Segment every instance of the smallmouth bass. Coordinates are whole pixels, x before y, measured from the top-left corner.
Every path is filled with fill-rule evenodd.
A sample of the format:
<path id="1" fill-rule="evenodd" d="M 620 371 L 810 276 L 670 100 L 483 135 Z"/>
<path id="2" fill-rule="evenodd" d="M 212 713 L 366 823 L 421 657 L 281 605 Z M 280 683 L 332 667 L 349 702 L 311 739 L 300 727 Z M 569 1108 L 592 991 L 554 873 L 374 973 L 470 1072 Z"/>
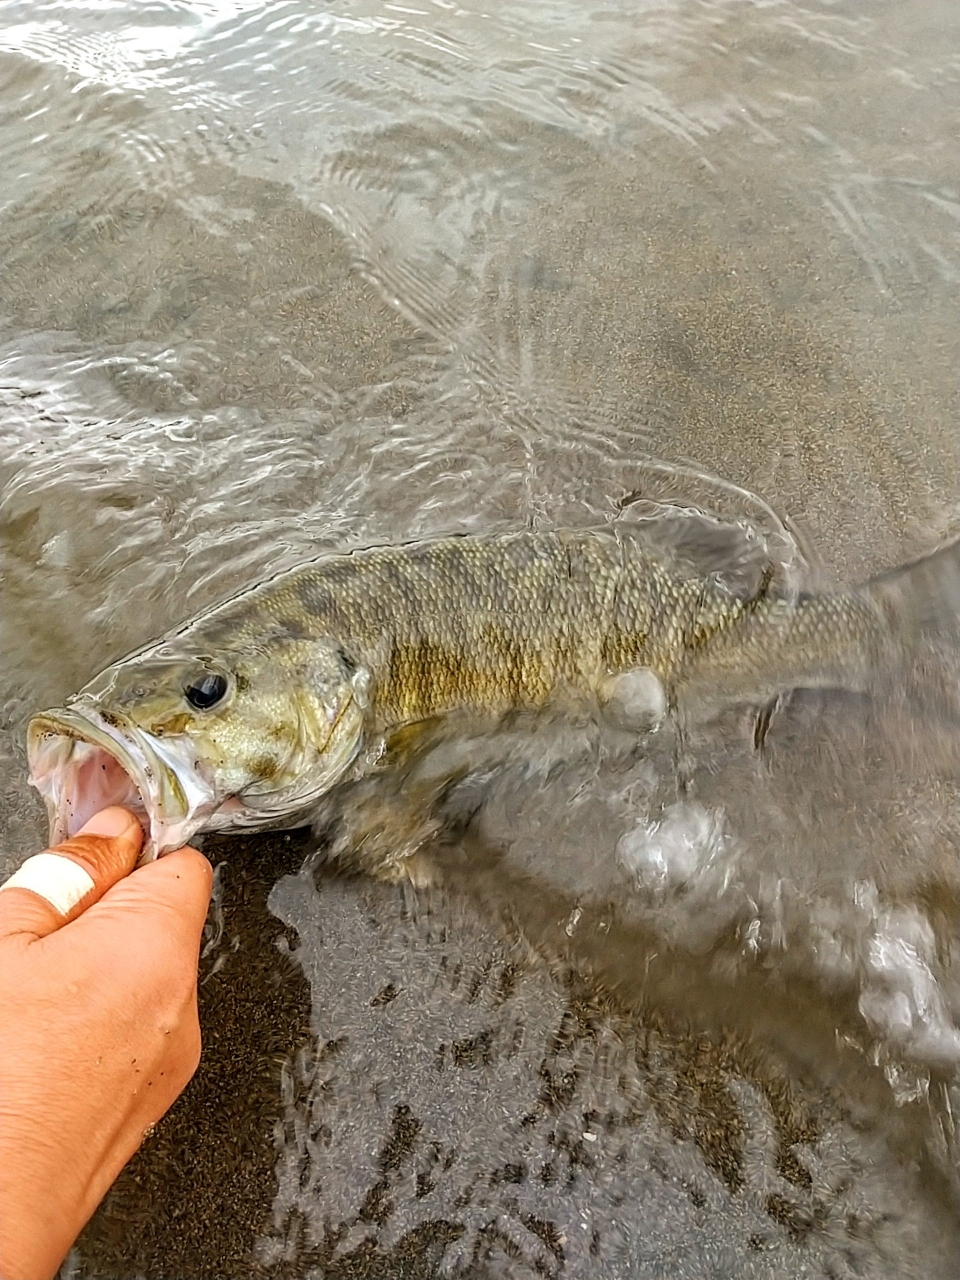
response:
<path id="1" fill-rule="evenodd" d="M 140 813 L 147 833 L 145 857 L 158 856 L 206 830 L 283 828 L 308 822 L 333 787 L 377 769 L 393 741 L 425 723 L 492 725 L 507 714 L 578 702 L 614 710 L 621 723 L 646 716 L 669 709 L 743 701 L 759 704 L 798 686 L 864 688 L 945 613 L 955 618 L 960 600 L 960 542 L 853 588 L 817 594 L 785 593 L 766 574 L 747 592 L 668 549 L 641 520 L 584 530 L 466 536 L 325 555 L 226 601 L 102 672 L 61 707 L 34 716 L 27 731 L 31 780 L 47 801 L 52 843 L 69 835 L 107 803 L 127 804 Z"/>

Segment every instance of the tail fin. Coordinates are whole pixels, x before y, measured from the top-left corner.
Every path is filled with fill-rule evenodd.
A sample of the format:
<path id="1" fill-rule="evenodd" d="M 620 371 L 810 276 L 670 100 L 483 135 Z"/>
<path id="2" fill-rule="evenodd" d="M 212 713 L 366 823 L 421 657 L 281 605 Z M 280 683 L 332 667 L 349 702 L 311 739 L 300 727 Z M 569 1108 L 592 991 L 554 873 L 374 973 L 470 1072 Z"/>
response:
<path id="1" fill-rule="evenodd" d="M 861 590 L 879 605 L 899 640 L 908 643 L 929 636 L 960 634 L 960 537 L 939 549 L 920 558 L 874 577 L 862 585 Z"/>
<path id="2" fill-rule="evenodd" d="M 852 589 L 787 598 L 761 594 L 749 606 L 742 608 L 735 622 L 722 628 L 689 653 L 677 677 L 673 696 L 689 705 L 695 702 L 710 705 L 733 701 L 762 703 L 789 688 L 832 688 L 865 691 L 919 647 L 925 637 L 960 636 L 960 538 L 933 553 L 870 579 Z"/>

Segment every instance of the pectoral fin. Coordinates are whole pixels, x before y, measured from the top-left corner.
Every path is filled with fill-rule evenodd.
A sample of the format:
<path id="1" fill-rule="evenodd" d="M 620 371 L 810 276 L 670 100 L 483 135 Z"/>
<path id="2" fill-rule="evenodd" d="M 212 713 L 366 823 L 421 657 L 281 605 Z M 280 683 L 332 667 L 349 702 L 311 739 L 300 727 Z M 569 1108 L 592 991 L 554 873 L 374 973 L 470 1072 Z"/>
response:
<path id="1" fill-rule="evenodd" d="M 667 694 L 663 684 L 654 671 L 648 668 L 636 668 L 604 678 L 598 691 L 603 712 L 607 719 L 618 728 L 641 733 L 658 728 L 668 709 Z"/>

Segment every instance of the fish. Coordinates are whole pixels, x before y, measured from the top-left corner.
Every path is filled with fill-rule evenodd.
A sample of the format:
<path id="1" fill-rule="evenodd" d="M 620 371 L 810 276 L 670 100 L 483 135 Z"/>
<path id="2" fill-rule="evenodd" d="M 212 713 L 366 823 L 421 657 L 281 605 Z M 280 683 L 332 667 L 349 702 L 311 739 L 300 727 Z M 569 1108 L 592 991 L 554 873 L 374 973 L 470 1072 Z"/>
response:
<path id="1" fill-rule="evenodd" d="M 225 600 L 100 673 L 61 706 L 33 716 L 26 733 L 31 783 L 47 802 L 51 844 L 75 833 L 93 813 L 109 804 L 126 804 L 139 814 L 145 833 L 144 859 L 160 856 L 206 831 L 282 829 L 310 823 L 340 786 L 384 771 L 392 761 L 469 724 L 481 732 L 511 716 L 588 705 L 629 728 L 739 701 L 761 708 L 786 691 L 801 688 L 868 688 L 946 614 L 956 618 L 960 601 L 960 541 L 859 585 L 819 592 L 788 589 L 769 565 L 745 581 L 658 538 L 654 521 L 639 519 L 586 529 L 532 530 L 466 535 L 324 554 Z M 366 863 L 387 878 L 402 875 L 404 857 L 383 851 Z"/>

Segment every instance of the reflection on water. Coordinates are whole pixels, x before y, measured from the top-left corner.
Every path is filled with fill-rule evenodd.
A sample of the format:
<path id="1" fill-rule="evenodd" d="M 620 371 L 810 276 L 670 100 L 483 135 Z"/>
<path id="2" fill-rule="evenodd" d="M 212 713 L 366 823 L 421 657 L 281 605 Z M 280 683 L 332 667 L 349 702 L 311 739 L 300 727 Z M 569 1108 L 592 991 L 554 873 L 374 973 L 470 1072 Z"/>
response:
<path id="1" fill-rule="evenodd" d="M 759 529 L 779 561 L 812 583 L 851 580 L 920 552 L 957 530 L 956 368 L 960 367 L 956 10 L 949 0 L 626 4 L 250 3 L 9 1 L 0 8 L 0 371 L 4 858 L 12 862 L 42 838 L 39 808 L 25 790 L 22 722 L 121 653 L 237 587 L 316 550 L 437 533 L 609 520 L 628 495 L 707 506 Z M 619 754 L 576 725 L 483 772 L 460 799 L 470 825 L 443 853 L 444 884 L 422 895 L 305 871 L 295 841 L 220 843 L 223 931 L 204 962 L 205 1063 L 199 1078 L 92 1225 L 74 1265 L 87 1274 L 482 1275 L 951 1275 L 956 1254 L 958 933 L 956 655 L 930 652 L 906 697 L 793 699 L 775 714 L 759 756 L 746 718 L 732 712 L 678 748 L 669 725 Z"/>

